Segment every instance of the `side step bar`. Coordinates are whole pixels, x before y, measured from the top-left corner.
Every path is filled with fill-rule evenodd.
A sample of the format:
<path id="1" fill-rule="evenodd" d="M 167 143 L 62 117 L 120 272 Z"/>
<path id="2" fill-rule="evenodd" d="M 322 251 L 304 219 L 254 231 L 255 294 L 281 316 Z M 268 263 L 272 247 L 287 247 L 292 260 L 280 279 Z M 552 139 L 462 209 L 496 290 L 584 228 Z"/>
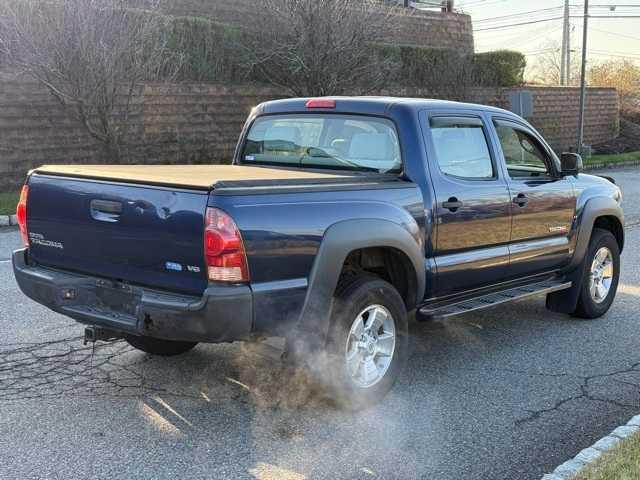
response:
<path id="1" fill-rule="evenodd" d="M 459 301 L 454 303 L 429 305 L 421 308 L 419 312 L 422 316 L 434 319 L 442 319 L 507 303 L 571 288 L 573 282 L 567 282 L 563 280 L 553 279 L 511 288 Z"/>

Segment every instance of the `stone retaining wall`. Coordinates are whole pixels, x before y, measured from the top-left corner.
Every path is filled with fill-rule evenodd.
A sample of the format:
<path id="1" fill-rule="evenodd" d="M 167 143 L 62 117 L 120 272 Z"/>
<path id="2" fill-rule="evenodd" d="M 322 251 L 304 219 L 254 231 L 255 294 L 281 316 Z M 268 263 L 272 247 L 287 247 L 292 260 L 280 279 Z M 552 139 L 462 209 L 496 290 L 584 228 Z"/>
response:
<path id="1" fill-rule="evenodd" d="M 251 85 L 230 87 L 206 84 L 163 84 L 142 86 L 130 117 L 132 162 L 141 163 L 217 163 L 230 161 L 235 144 L 244 122 L 252 107 L 263 101 L 287 96 L 273 87 Z M 15 188 L 22 183 L 27 170 L 46 163 L 94 163 L 112 161 L 102 154 L 98 143 L 88 135 L 83 126 L 44 89 L 32 81 L 0 75 L 0 189 Z M 534 95 L 534 114 L 530 120 L 545 136 L 555 149 L 564 150 L 576 142 L 579 92 L 576 88 L 531 88 Z M 604 141 L 617 136 L 619 122 L 617 93 L 614 89 L 589 89 L 585 134 L 587 145 Z M 507 107 L 509 89 L 482 88 L 470 90 L 469 101 Z M 429 97 L 428 91 L 404 88 L 388 88 L 379 94 L 409 97 Z"/>

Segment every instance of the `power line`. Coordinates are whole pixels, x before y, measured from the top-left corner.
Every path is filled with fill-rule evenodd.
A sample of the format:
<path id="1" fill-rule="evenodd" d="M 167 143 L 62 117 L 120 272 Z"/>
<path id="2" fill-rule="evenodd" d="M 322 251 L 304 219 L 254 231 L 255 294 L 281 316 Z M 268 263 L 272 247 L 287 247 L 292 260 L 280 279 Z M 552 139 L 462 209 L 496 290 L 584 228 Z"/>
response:
<path id="1" fill-rule="evenodd" d="M 503 37 L 507 38 L 518 37 L 529 35 L 533 35 L 539 31 L 542 31 L 551 28 L 556 28 L 560 26 L 560 23 L 547 22 L 543 22 L 538 25 L 534 24 L 526 25 L 520 28 L 492 30 L 484 31 L 481 36 L 479 34 L 478 37 L 489 39 L 492 41 Z"/>
<path id="2" fill-rule="evenodd" d="M 621 18 L 640 18 L 640 15 L 589 15 L 589 18 L 614 19 Z M 583 18 L 583 16 L 577 15 L 572 15 L 571 18 Z"/>
<path id="3" fill-rule="evenodd" d="M 590 8 L 613 8 L 614 10 L 618 8 L 640 8 L 640 4 L 615 4 L 607 5 L 602 4 L 598 5 L 590 5 Z M 579 5 L 575 5 L 573 6 L 577 6 Z"/>
<path id="4" fill-rule="evenodd" d="M 544 19 L 540 19 L 517 23 L 490 27 L 482 28 L 478 29 L 474 29 L 474 32 L 494 30 L 500 29 L 509 28 L 543 22 L 558 20 L 563 18 L 562 16 L 553 17 Z"/>
<path id="5" fill-rule="evenodd" d="M 558 20 L 564 18 L 561 16 L 557 16 L 555 17 L 545 18 L 532 20 L 524 22 L 515 23 L 493 26 L 485 27 L 472 30 L 476 32 L 495 30 L 509 28 L 536 23 L 543 22 Z M 640 18 L 640 15 L 614 15 L 616 16 L 608 15 L 589 15 L 589 18 L 615 19 L 626 18 Z M 584 18 L 584 16 L 580 15 L 570 15 L 569 18 Z"/>
<path id="6" fill-rule="evenodd" d="M 486 0 L 480 0 L 466 4 L 461 4 L 459 5 L 459 9 L 461 9 L 475 6 L 480 5 L 484 6 L 488 6 L 504 2 L 508 0 L 497 0 L 486 3 L 485 4 Z"/>
<path id="7" fill-rule="evenodd" d="M 548 25 L 541 28 L 519 33 L 513 36 L 513 32 L 502 32 L 502 34 L 510 35 L 509 37 L 503 40 L 496 41 L 495 38 L 491 38 L 489 43 L 485 43 L 481 41 L 477 42 L 483 45 L 477 47 L 483 49 L 490 48 L 495 45 L 508 45 L 510 48 L 522 46 L 520 45 L 539 41 L 538 40 L 540 35 L 545 34 L 550 34 L 562 28 L 561 26 L 555 25 Z"/>
<path id="8" fill-rule="evenodd" d="M 541 49 L 534 51 L 524 52 L 520 52 L 524 55 L 531 56 L 539 55 L 545 53 L 552 52 L 556 52 L 560 50 L 559 48 L 551 47 L 547 48 Z"/>
<path id="9" fill-rule="evenodd" d="M 636 54 L 631 54 L 624 52 L 615 52 L 603 50 L 597 50 L 593 49 L 589 52 L 600 55 L 605 55 L 613 57 L 622 58 L 637 59 L 635 60 L 640 59 L 640 55 Z"/>
<path id="10" fill-rule="evenodd" d="M 562 8 L 563 7 L 551 7 L 553 8 L 548 8 L 529 11 L 527 12 L 523 12 L 495 17 L 491 17 L 475 20 L 474 19 L 474 23 L 484 22 L 516 17 L 529 15 L 535 13 L 545 12 L 555 10 Z"/>
<path id="11" fill-rule="evenodd" d="M 590 52 L 589 55 L 592 56 L 601 57 L 605 57 L 609 59 L 613 58 L 615 59 L 630 60 L 634 62 L 640 61 L 640 57 L 636 57 L 624 55 L 618 55 L 607 53 L 602 53 Z"/>
<path id="12" fill-rule="evenodd" d="M 495 17 L 489 17 L 477 20 L 474 22 L 488 22 L 499 19 L 515 18 L 535 13 L 545 12 L 562 9 L 562 5 L 558 6 L 517 13 Z M 613 12 L 623 14 L 636 12 L 619 11 L 626 9 L 640 8 L 640 4 L 601 4 L 590 6 L 590 8 L 609 9 Z M 501 3 L 507 0 L 500 0 L 484 3 L 488 0 L 478 0 L 465 4 L 463 3 L 459 5 L 459 8 L 467 8 L 477 6 L 488 6 L 494 4 Z M 575 4 L 571 4 L 570 8 L 578 8 L 582 9 L 583 5 Z M 607 15 L 605 18 L 616 17 L 616 15 Z M 590 15 L 590 17 L 597 18 L 601 18 L 597 15 Z M 630 18 L 636 18 L 635 15 Z M 617 15 L 619 18 L 622 15 Z M 582 18 L 581 14 L 579 17 Z"/>
<path id="13" fill-rule="evenodd" d="M 462 3 L 458 5 L 461 7 L 468 7 L 480 4 L 482 4 L 488 0 L 475 0 L 477 1 L 472 1 L 469 3 Z"/>
<path id="14" fill-rule="evenodd" d="M 494 17 L 489 17 L 473 21 L 476 24 L 485 24 L 473 30 L 479 32 L 496 33 L 499 37 L 505 35 L 499 31 L 536 24 L 555 21 L 564 18 L 555 16 L 538 18 L 531 18 L 532 15 L 555 12 L 563 6 L 539 9 Z M 621 9 L 628 8 L 640 8 L 640 4 L 636 5 L 625 4 L 623 5 L 590 5 L 591 9 L 609 8 L 615 13 L 610 15 L 590 14 L 588 18 L 611 19 L 640 18 L 640 16 Z M 625 58 L 635 60 L 640 59 L 640 55 L 619 52 L 599 50 L 591 50 L 595 56 L 608 56 L 618 58 Z M 488 45 L 480 48 L 487 49 L 494 45 L 509 43 L 509 47 L 514 46 L 514 41 L 518 41 L 518 44 L 522 44 L 521 38 L 526 41 L 522 33 L 500 42 L 493 41 Z M 592 29 L 604 33 L 634 40 L 640 40 L 640 37 L 602 30 L 592 27 Z M 540 55 L 549 51 L 549 49 L 537 50 L 522 53 L 531 56 Z M 569 18 L 579 18 L 584 19 L 584 14 L 569 15 Z M 482 4 L 486 5 L 485 0 L 480 0 L 469 4 Z M 553 31 L 558 27 L 551 27 L 543 30 Z M 530 17 L 525 21 L 515 21 L 521 18 L 524 19 Z M 531 36 L 531 31 L 525 34 Z M 578 7 L 578 5 L 571 5 L 571 7 Z M 535 32 L 542 30 L 538 28 Z"/>
<path id="15" fill-rule="evenodd" d="M 640 41 L 640 37 L 630 36 L 632 35 L 621 34 L 616 32 L 612 32 L 605 30 L 599 29 L 594 27 L 590 27 L 592 30 L 607 34 L 614 36 L 631 39 Z"/>

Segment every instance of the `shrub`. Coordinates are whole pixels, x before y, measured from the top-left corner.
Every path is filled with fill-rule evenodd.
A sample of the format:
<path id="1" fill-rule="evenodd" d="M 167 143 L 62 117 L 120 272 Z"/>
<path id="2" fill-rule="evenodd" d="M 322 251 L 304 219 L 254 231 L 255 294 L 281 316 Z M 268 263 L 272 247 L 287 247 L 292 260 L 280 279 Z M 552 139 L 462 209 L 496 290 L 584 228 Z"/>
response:
<path id="1" fill-rule="evenodd" d="M 499 50 L 490 52 L 476 54 L 474 58 L 474 84 L 482 86 L 495 86 L 512 87 L 524 84 L 524 73 L 526 66 L 526 57 L 520 52 L 505 50 Z"/>
<path id="2" fill-rule="evenodd" d="M 176 56 L 181 56 L 181 66 L 176 79 L 182 81 L 223 83 L 241 81 L 247 78 L 249 70 L 240 41 L 241 33 L 240 29 L 200 17 L 179 17 L 173 19 L 168 47 L 170 51 L 175 52 Z"/>
<path id="3" fill-rule="evenodd" d="M 476 54 L 461 52 L 457 50 L 425 47 L 391 46 L 386 45 L 376 47 L 378 57 L 392 60 L 397 67 L 393 79 L 397 84 L 427 88 L 433 96 L 443 96 L 454 99 L 465 99 L 470 87 L 477 86 L 513 87 L 524 84 L 525 57 L 520 53 L 506 50 Z"/>
<path id="4" fill-rule="evenodd" d="M 398 84 L 428 89 L 432 96 L 459 99 L 466 98 L 467 90 L 471 85 L 473 61 L 472 55 L 458 52 L 457 50 L 419 47 L 395 46 L 378 47 L 378 55 L 390 60 L 395 67 L 394 81 Z"/>

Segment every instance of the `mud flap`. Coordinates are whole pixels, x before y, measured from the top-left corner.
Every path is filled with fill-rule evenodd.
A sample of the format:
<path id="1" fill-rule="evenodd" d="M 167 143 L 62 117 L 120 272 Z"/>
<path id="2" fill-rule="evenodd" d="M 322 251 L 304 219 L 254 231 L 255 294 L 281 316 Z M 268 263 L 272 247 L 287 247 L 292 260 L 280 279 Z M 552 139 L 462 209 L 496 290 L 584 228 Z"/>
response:
<path id="1" fill-rule="evenodd" d="M 553 312 L 569 314 L 573 313 L 576 309 L 582 287 L 584 266 L 580 264 L 580 266 L 565 276 L 565 279 L 572 282 L 572 287 L 568 289 L 548 294 L 546 300 L 546 308 Z"/>

